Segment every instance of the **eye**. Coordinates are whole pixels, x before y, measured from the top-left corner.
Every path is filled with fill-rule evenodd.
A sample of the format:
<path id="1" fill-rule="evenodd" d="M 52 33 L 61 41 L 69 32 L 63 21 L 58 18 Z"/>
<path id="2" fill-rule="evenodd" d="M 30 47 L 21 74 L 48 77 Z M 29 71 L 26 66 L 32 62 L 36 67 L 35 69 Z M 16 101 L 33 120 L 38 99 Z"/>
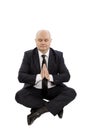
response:
<path id="1" fill-rule="evenodd" d="M 39 42 L 42 42 L 42 39 L 38 39 Z"/>
<path id="2" fill-rule="evenodd" d="M 43 41 L 47 42 L 50 40 L 46 39 Z"/>

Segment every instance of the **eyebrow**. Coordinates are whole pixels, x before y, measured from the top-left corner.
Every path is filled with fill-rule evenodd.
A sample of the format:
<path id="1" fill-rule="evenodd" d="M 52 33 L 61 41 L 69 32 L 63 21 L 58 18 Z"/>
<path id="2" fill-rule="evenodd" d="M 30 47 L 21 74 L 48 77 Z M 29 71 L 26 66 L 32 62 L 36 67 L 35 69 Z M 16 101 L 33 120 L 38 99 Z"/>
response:
<path id="1" fill-rule="evenodd" d="M 39 38 L 36 40 L 50 40 L 48 38 L 42 39 L 44 38 Z"/>

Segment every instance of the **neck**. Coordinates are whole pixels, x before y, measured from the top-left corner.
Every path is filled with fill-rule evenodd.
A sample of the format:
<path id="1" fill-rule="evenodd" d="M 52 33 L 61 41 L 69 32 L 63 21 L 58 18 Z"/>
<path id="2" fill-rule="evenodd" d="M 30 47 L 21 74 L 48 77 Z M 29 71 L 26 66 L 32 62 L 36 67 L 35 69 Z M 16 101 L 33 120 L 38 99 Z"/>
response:
<path id="1" fill-rule="evenodd" d="M 41 53 L 46 54 L 48 50 L 43 50 L 45 51 L 39 50 Z"/>

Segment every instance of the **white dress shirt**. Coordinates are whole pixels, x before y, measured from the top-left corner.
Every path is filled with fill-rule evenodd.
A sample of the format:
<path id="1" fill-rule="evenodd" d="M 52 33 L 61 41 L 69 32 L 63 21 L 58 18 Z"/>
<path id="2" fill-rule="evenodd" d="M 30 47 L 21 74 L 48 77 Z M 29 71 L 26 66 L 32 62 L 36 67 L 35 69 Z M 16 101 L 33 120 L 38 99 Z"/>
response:
<path id="1" fill-rule="evenodd" d="M 34 87 L 38 89 L 42 89 L 42 79 L 41 74 L 37 74 L 36 77 L 36 81 Z M 53 80 L 53 76 L 50 74 L 49 73 L 50 79 L 48 82 L 47 87 L 50 88 L 54 87 L 55 85 L 52 84 Z M 42 53 L 38 50 L 39 57 L 40 65 L 40 69 L 42 66 L 42 62 L 43 58 L 42 57 L 43 53 Z M 48 63 L 49 55 L 50 48 L 45 55 L 46 55 L 45 58 L 47 67 L 48 67 Z"/>

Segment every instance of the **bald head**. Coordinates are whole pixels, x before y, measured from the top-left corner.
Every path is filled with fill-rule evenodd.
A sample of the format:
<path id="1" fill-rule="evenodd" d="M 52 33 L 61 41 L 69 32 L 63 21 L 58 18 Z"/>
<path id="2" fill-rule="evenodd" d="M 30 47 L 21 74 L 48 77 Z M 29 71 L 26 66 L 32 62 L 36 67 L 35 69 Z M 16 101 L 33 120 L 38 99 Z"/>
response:
<path id="1" fill-rule="evenodd" d="M 51 40 L 51 36 L 49 31 L 47 30 L 39 30 L 36 34 L 36 39 L 35 39 L 38 50 L 42 52 L 42 53 L 46 53 L 50 47 Z"/>
<path id="2" fill-rule="evenodd" d="M 51 40 L 51 35 L 49 31 L 47 30 L 39 30 L 36 34 L 36 39 L 40 36 L 42 36 L 47 35 Z"/>

